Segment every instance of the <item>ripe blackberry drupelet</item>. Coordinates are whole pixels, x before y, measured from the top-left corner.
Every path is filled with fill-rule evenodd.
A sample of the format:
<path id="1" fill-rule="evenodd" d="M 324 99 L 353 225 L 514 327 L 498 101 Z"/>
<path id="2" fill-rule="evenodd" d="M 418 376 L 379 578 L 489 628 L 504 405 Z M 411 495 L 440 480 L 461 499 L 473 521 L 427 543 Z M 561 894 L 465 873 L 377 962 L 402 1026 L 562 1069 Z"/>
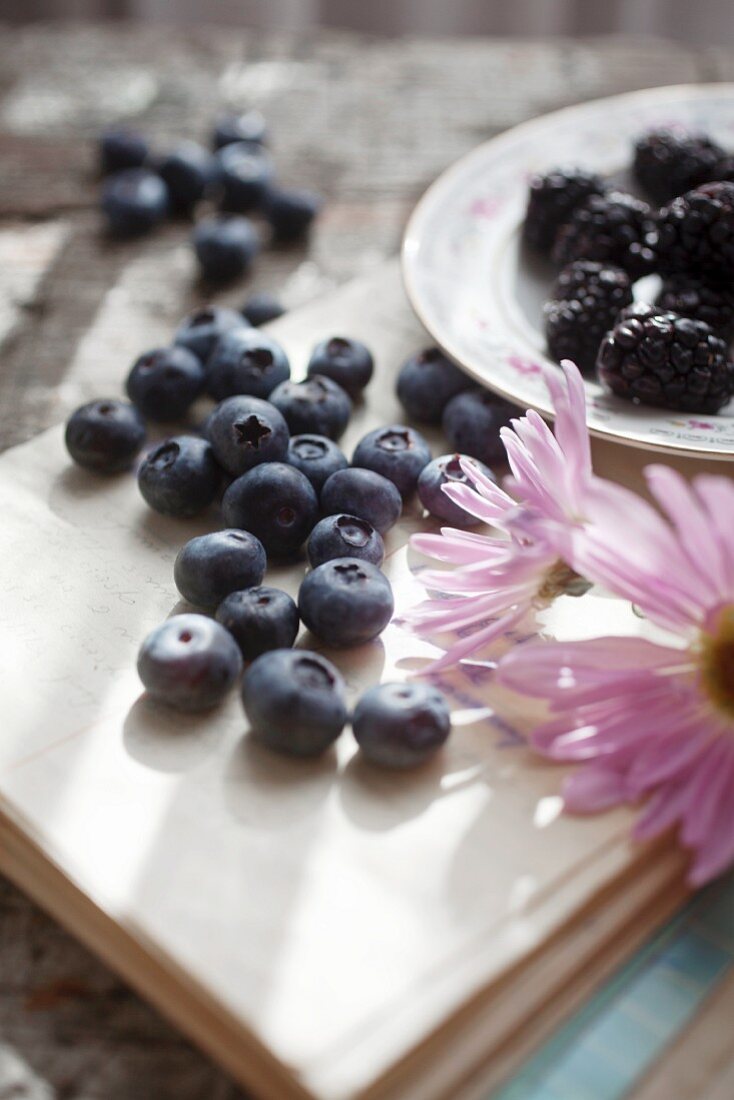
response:
<path id="1" fill-rule="evenodd" d="M 682 411 L 713 414 L 720 410 L 734 391 L 734 372 L 727 358 L 727 347 L 704 322 L 684 318 L 672 312 L 655 312 L 655 307 L 630 307 L 602 342 L 597 363 L 599 378 L 615 395 L 640 403 Z"/>
<path id="2" fill-rule="evenodd" d="M 560 229 L 553 251 L 553 261 L 563 266 L 580 259 L 592 260 L 621 267 L 635 280 L 653 270 L 656 258 L 654 249 L 656 242 L 655 225 L 652 210 L 646 203 L 622 192 L 615 191 L 604 195 L 592 195 L 576 209 L 567 224 Z"/>
<path id="3" fill-rule="evenodd" d="M 734 182 L 717 182 L 704 185 L 675 199 L 659 213 L 657 232 L 657 249 L 659 256 L 659 269 L 664 273 L 695 273 L 713 279 L 731 279 L 734 275 Z"/>
<path id="4" fill-rule="evenodd" d="M 660 205 L 706 182 L 721 178 L 716 171 L 725 155 L 721 147 L 703 134 L 689 134 L 663 129 L 651 131 L 639 138 L 635 145 L 633 167 L 635 177 L 651 198 Z"/>
<path id="5" fill-rule="evenodd" d="M 631 280 L 621 268 L 588 260 L 578 260 L 562 270 L 553 288 L 551 300 L 546 303 L 544 310 L 545 331 L 549 353 L 558 361 L 567 358 L 573 360 L 585 375 L 593 373 L 601 340 L 614 323 L 620 310 L 632 302 Z"/>
<path id="6" fill-rule="evenodd" d="M 706 281 L 684 274 L 669 276 L 664 282 L 656 301 L 658 307 L 708 324 L 720 338 L 730 343 L 734 337 L 734 288 L 730 285 L 722 282 Z"/>
<path id="7" fill-rule="evenodd" d="M 578 169 L 568 169 L 556 168 L 545 174 L 537 174 L 530 180 L 527 206 L 523 230 L 523 238 L 526 245 L 535 252 L 546 255 L 550 254 L 558 230 L 570 217 L 576 207 L 591 195 L 601 195 L 604 191 L 603 181 L 597 175 Z"/>

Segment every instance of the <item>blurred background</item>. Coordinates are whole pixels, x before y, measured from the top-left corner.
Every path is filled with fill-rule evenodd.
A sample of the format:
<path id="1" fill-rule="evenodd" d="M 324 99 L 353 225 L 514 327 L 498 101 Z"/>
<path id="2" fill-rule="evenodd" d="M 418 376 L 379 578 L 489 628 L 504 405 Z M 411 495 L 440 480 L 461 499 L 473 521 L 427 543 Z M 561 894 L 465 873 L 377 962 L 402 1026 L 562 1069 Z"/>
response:
<path id="1" fill-rule="evenodd" d="M 538 35 L 655 34 L 694 43 L 725 45 L 734 41 L 734 6 L 731 0 L 581 0 L 465 0 L 271 0 L 0 0 L 0 17 L 16 23 L 41 19 L 124 19 L 190 25 L 216 23 L 270 29 L 302 30 L 322 26 L 343 28 L 384 35 L 409 34 L 420 35 Z"/>

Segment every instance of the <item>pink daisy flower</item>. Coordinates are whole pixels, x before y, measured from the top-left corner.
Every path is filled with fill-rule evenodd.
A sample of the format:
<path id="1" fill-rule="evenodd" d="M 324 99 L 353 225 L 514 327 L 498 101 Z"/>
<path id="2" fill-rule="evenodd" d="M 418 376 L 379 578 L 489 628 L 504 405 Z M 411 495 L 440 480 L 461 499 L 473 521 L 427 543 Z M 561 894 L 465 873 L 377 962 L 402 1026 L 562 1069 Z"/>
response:
<path id="1" fill-rule="evenodd" d="M 460 463 L 471 484 L 444 485 L 443 492 L 469 513 L 503 533 L 493 536 L 445 527 L 439 533 L 413 536 L 411 545 L 424 554 L 456 567 L 451 570 L 428 570 L 421 574 L 421 583 L 438 595 L 414 607 L 402 620 L 424 636 L 446 631 L 469 631 L 423 672 L 432 673 L 453 665 L 514 628 L 531 610 L 542 608 L 564 591 L 579 594 L 589 586 L 561 558 L 558 547 L 572 548 L 567 529 L 582 522 L 584 498 L 592 479 L 590 448 L 585 422 L 585 394 L 582 378 L 575 366 L 567 361 L 563 363 L 564 381 L 548 370 L 546 380 L 555 408 L 555 435 L 534 410 L 512 422 L 512 428 L 503 428 L 501 433 L 512 475 L 507 479 L 508 493 L 484 475 L 469 458 Z"/>
<path id="2" fill-rule="evenodd" d="M 499 662 L 499 681 L 523 694 L 548 699 L 551 716 L 533 733 L 533 744 L 550 759 L 583 763 L 565 783 L 565 803 L 570 812 L 596 812 L 625 801 L 646 800 L 634 834 L 639 838 L 652 838 L 677 825 L 680 842 L 694 853 L 688 880 L 697 887 L 721 872 L 734 860 L 734 525 L 734 483 L 723 477 L 699 476 L 690 484 L 668 467 L 654 466 L 645 471 L 649 487 L 663 514 L 623 487 L 597 482 L 584 503 L 589 523 L 574 549 L 574 560 L 585 576 L 632 602 L 653 623 L 668 632 L 669 645 L 630 637 L 609 637 L 575 643 L 544 642 L 516 647 Z"/>

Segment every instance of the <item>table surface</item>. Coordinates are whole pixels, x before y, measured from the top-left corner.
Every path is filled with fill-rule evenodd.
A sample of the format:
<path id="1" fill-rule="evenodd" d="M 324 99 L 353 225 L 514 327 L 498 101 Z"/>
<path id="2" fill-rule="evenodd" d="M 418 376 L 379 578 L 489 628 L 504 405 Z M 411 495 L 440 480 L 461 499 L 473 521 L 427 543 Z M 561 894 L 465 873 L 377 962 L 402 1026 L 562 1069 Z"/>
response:
<path id="1" fill-rule="evenodd" d="M 99 239 L 92 143 L 100 127 L 119 118 L 134 120 L 161 149 L 184 137 L 203 138 L 223 104 L 258 105 L 270 122 L 278 170 L 284 182 L 320 189 L 328 204 L 309 246 L 266 251 L 251 280 L 217 296 L 219 301 L 238 305 L 253 288 L 275 291 L 292 307 L 343 282 L 396 252 L 407 215 L 420 193 L 441 170 L 469 148 L 519 121 L 575 102 L 654 85 L 734 79 L 734 51 L 692 49 L 653 38 L 576 41 L 367 39 L 341 33 L 259 35 L 211 29 L 183 32 L 160 28 L 39 26 L 1 30 L 0 59 L 0 450 L 26 440 L 67 415 L 76 393 L 64 380 L 86 331 L 120 280 L 134 277 L 154 308 L 173 325 L 181 314 L 206 299 L 206 289 L 192 283 L 184 295 L 156 280 L 156 260 L 186 237 L 186 225 L 173 223 L 144 242 L 112 246 Z M 221 1100 L 241 1096 L 241 1091 L 89 954 L 10 885 L 0 880 L 0 1099 Z M 723 985 L 674 1052 L 637 1090 L 636 1100 L 722 1100 L 734 1091 L 734 1056 L 716 1028 L 707 1042 L 707 1016 L 728 1011 L 734 1002 L 734 978 Z"/>

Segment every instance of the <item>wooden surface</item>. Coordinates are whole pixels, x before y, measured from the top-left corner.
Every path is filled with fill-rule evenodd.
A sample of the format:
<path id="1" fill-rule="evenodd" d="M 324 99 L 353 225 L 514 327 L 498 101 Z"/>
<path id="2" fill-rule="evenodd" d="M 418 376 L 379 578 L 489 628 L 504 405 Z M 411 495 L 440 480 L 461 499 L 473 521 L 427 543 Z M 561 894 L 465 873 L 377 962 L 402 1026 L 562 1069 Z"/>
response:
<path id="1" fill-rule="evenodd" d="M 380 43 L 332 33 L 307 38 L 207 31 L 185 34 L 162 30 L 36 28 L 0 32 L 0 445 L 4 448 L 26 439 L 64 416 L 78 402 L 77 365 L 85 355 L 83 336 L 117 285 L 131 286 L 167 325 L 204 296 L 184 251 L 173 282 L 155 277 L 162 260 L 181 247 L 187 227 L 174 224 L 141 244 L 108 246 L 99 239 L 89 141 L 101 126 L 122 115 L 136 120 L 161 147 L 180 137 L 203 136 L 220 104 L 258 102 L 271 123 L 278 166 L 284 181 L 318 187 L 329 202 L 309 251 L 292 249 L 264 253 L 250 286 L 278 291 L 294 305 L 369 268 L 397 249 L 404 220 L 418 194 L 443 167 L 477 143 L 515 122 L 572 102 L 656 84 L 733 78 L 734 54 L 696 51 L 654 40 L 567 43 L 407 40 Z M 102 1097 L 106 1100 L 222 1100 L 240 1095 L 233 1085 L 66 935 L 7 884 L 0 884 L 0 1097 L 16 1100 Z M 714 1051 L 704 1092 L 699 1079 L 676 1074 L 676 1100 L 725 1096 L 732 1061 Z M 246 294 L 244 283 L 219 298 L 237 304 Z M 672 1095 L 651 1078 L 646 1096 Z"/>

